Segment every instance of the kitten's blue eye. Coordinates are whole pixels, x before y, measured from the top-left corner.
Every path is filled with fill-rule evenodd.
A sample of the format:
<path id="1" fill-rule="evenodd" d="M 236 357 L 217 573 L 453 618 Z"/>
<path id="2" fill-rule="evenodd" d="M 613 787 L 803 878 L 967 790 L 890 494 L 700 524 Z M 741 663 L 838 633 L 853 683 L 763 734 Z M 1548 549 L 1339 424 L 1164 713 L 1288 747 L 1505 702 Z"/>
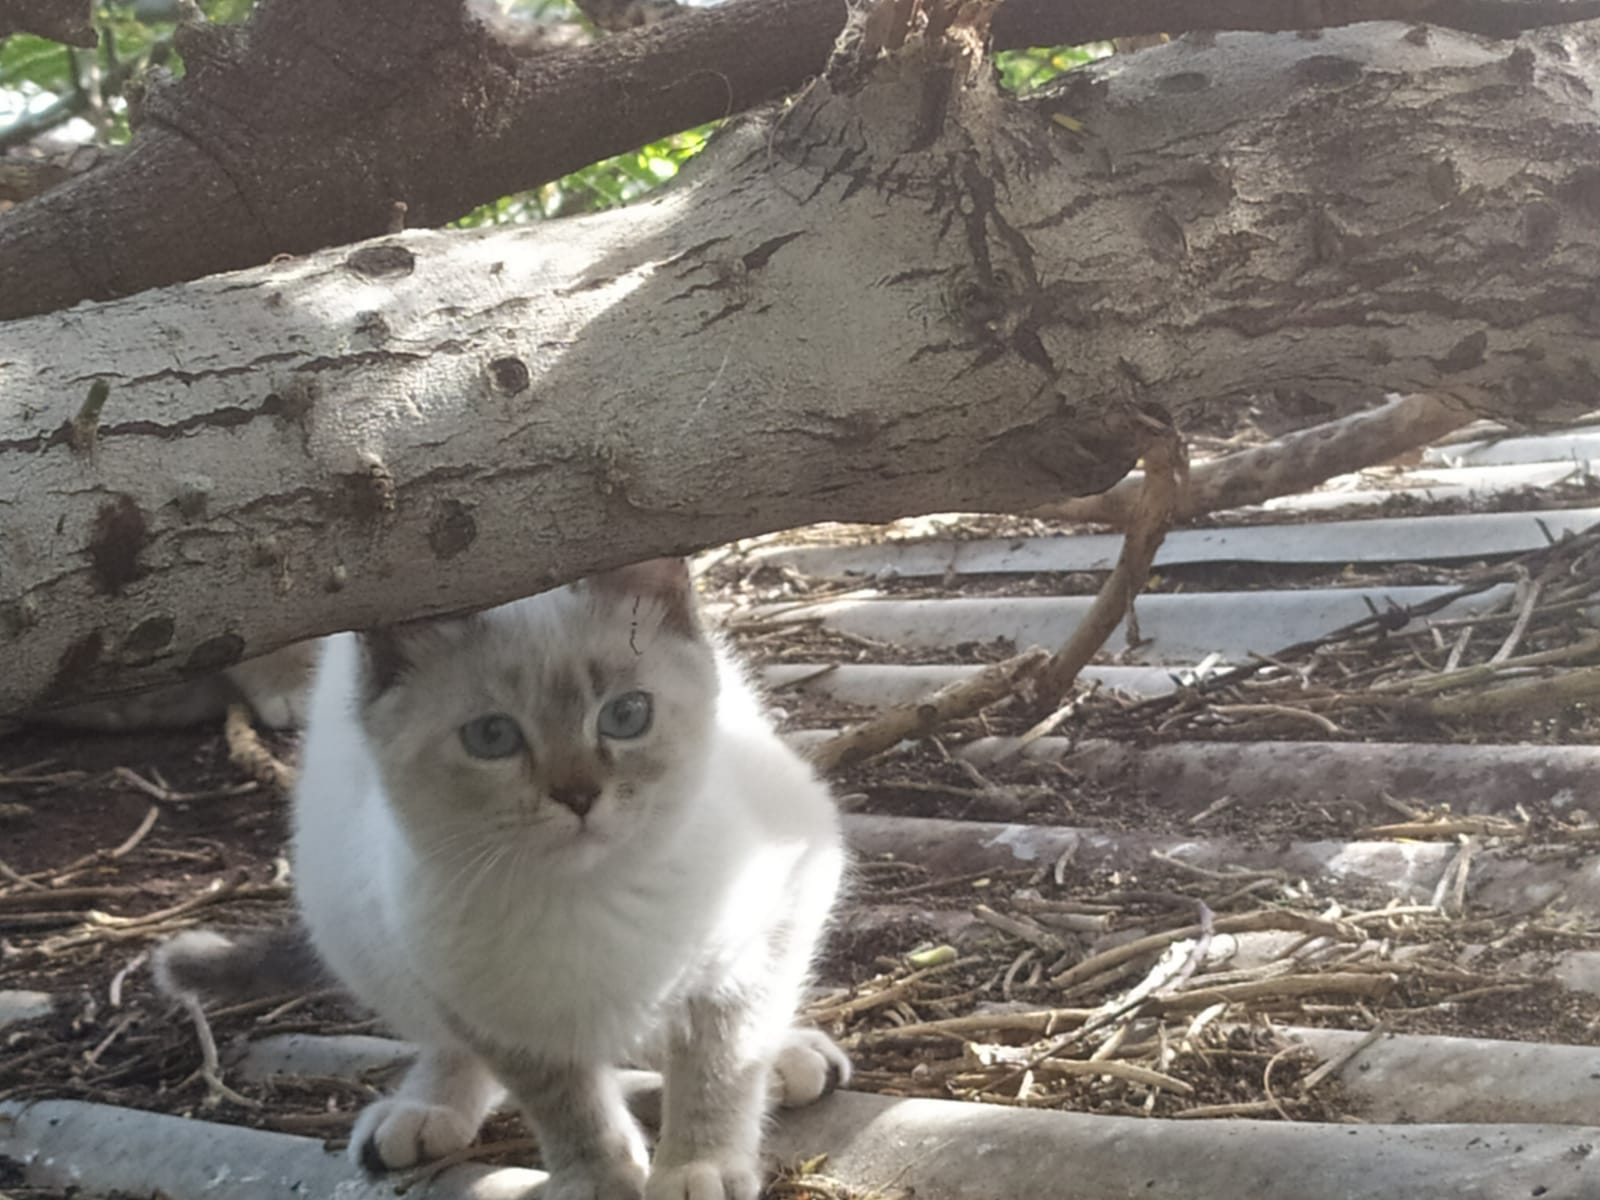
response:
<path id="1" fill-rule="evenodd" d="M 650 727 L 653 715 L 653 702 L 650 693 L 642 691 L 631 691 L 616 697 L 608 702 L 600 711 L 597 730 L 604 737 L 623 740 L 636 738 L 643 735 Z"/>
<path id="2" fill-rule="evenodd" d="M 462 725 L 458 730 L 461 743 L 468 754 L 480 759 L 498 759 L 514 755 L 524 748 L 525 740 L 521 729 L 516 720 L 505 714 L 496 713 L 481 717 Z"/>

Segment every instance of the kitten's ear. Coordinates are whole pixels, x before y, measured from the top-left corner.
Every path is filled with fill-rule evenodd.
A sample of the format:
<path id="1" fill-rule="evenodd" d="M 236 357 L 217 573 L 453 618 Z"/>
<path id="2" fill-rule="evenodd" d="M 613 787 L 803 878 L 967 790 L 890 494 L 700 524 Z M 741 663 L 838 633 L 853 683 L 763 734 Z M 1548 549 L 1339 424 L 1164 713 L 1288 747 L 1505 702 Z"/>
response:
<path id="1" fill-rule="evenodd" d="M 358 633 L 363 663 L 363 691 L 369 700 L 377 697 L 393 686 L 413 664 L 406 652 L 405 641 L 401 625 L 375 627 Z"/>
<path id="2" fill-rule="evenodd" d="M 615 599 L 642 598 L 660 603 L 663 610 L 663 626 L 684 636 L 693 637 L 700 633 L 695 592 L 686 560 L 679 558 L 657 558 L 636 563 L 591 576 L 583 581 L 583 586 L 597 595 Z"/>
<path id="3" fill-rule="evenodd" d="M 462 622 L 458 619 L 421 618 L 372 628 L 357 633 L 362 652 L 364 692 L 370 701 L 390 689 L 417 663 L 419 654 L 431 641 L 446 640 L 452 627 Z"/>

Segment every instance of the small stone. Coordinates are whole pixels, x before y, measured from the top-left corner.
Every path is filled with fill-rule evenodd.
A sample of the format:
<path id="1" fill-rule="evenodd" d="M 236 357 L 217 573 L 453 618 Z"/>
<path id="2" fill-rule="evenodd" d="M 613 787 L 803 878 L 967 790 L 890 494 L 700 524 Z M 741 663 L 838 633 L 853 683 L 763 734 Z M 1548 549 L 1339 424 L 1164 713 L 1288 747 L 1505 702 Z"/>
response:
<path id="1" fill-rule="evenodd" d="M 48 1016 L 54 1008 L 54 1000 L 48 993 L 22 990 L 0 990 L 0 1028 L 35 1020 Z"/>

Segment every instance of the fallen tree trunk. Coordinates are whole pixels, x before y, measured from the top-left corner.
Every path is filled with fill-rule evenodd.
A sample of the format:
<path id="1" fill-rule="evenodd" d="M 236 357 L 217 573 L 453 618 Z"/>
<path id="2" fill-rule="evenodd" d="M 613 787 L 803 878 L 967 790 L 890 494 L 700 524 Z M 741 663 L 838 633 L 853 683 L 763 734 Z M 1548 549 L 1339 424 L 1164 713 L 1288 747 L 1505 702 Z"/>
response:
<path id="1" fill-rule="evenodd" d="M 266 0 L 245 27 L 186 23 L 174 38 L 188 69 L 183 80 L 149 87 L 133 108 L 140 127 L 127 152 L 0 217 L 0 319 L 54 310 L 84 299 L 105 299 L 384 233 L 400 201 L 411 225 L 439 225 L 506 194 L 536 186 L 600 159 L 800 89 L 820 72 L 847 16 L 843 0 L 746 0 L 704 9 L 592 46 L 523 57 L 472 20 L 462 0 Z M 1230 29 L 1307 29 L 1381 19 L 1428 22 L 1499 36 L 1550 24 L 1600 17 L 1600 0 L 1006 0 L 994 17 L 995 48 L 1089 42 L 1124 34 Z"/>
<path id="2" fill-rule="evenodd" d="M 1 327 L 0 526 L 0 712 L 164 680 L 340 627 L 498 602 L 621 561 L 821 519 L 877 521 L 931 509 L 1028 509 L 1056 496 L 1104 490 L 1144 451 L 1154 413 L 1217 420 L 1270 392 L 1293 397 L 1308 418 L 1331 419 L 1386 391 L 1433 392 L 1527 422 L 1592 407 L 1600 361 L 1593 330 L 1600 250 L 1591 219 L 1600 185 L 1600 124 L 1582 89 L 1600 84 L 1593 25 L 1573 26 L 1508 46 L 1378 24 L 1307 38 L 1245 34 L 1186 40 L 1073 76 L 1067 88 L 1022 103 L 909 53 L 881 63 L 845 92 L 820 82 L 796 106 L 733 130 L 679 189 L 635 209 L 552 226 L 459 234 L 416 233 Z"/>

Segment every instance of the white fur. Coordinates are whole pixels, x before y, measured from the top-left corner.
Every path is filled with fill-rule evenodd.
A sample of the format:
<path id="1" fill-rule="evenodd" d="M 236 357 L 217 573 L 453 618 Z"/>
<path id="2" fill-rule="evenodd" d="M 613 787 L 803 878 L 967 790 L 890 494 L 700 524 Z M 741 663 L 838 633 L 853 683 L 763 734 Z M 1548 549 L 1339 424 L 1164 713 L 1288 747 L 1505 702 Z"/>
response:
<path id="1" fill-rule="evenodd" d="M 411 635 L 406 646 L 417 667 L 370 705 L 363 706 L 362 648 L 353 634 L 329 638 L 318 670 L 294 812 L 294 874 L 298 900 L 318 951 L 345 984 L 404 1036 L 427 1046 L 460 1051 L 459 1026 L 542 1060 L 616 1063 L 645 1054 L 682 1023 L 689 1000 L 754 994 L 761 1013 L 734 1032 L 736 1059 L 776 1064 L 778 1096 L 791 1104 L 820 1095 L 830 1067 L 846 1076 L 849 1062 L 821 1035 L 793 1037 L 789 1027 L 814 947 L 838 886 L 842 857 L 836 813 L 825 787 L 775 733 L 749 683 L 725 652 L 671 631 L 659 603 L 620 609 L 583 588 L 563 589 Z M 659 778 L 628 793 L 609 785 L 583 820 L 543 795 L 532 763 L 544 761 L 537 733 L 556 668 L 592 659 L 611 665 L 628 680 L 611 691 L 644 688 L 655 696 L 655 724 L 641 740 L 612 746 L 620 765 L 632 754 L 654 754 L 668 765 Z M 753 1161 L 736 1147 L 733 1164 L 676 1164 L 650 1185 L 650 1196 L 745 1196 Z M 531 758 L 485 762 L 465 755 L 456 732 L 463 723 L 494 711 L 516 716 L 535 742 Z M 393 1140 L 432 1155 L 459 1144 L 462 1128 L 412 1112 L 393 1128 Z M 782 922 L 793 930 L 788 949 L 775 957 L 769 933 Z M 377 1147 L 387 1165 L 400 1165 L 409 1150 Z M 759 1136 L 760 1111 L 748 1114 L 748 1140 Z M 397 1115 L 393 1108 L 363 1118 L 367 1127 Z M 708 1171 L 728 1178 L 727 1189 L 712 1188 Z"/>
<path id="2" fill-rule="evenodd" d="M 852 1070 L 850 1060 L 830 1038 L 815 1029 L 791 1029 L 773 1063 L 777 1101 L 784 1107 L 802 1107 L 817 1101 L 831 1086 L 848 1084 Z"/>
<path id="3" fill-rule="evenodd" d="M 234 942 L 222 934 L 207 929 L 193 929 L 181 932 L 157 946 L 151 953 L 150 966 L 153 979 L 159 991 L 168 996 L 181 998 L 195 995 L 190 990 L 179 985 L 172 972 L 171 964 L 174 959 L 193 959 L 204 960 L 233 950 Z"/>

